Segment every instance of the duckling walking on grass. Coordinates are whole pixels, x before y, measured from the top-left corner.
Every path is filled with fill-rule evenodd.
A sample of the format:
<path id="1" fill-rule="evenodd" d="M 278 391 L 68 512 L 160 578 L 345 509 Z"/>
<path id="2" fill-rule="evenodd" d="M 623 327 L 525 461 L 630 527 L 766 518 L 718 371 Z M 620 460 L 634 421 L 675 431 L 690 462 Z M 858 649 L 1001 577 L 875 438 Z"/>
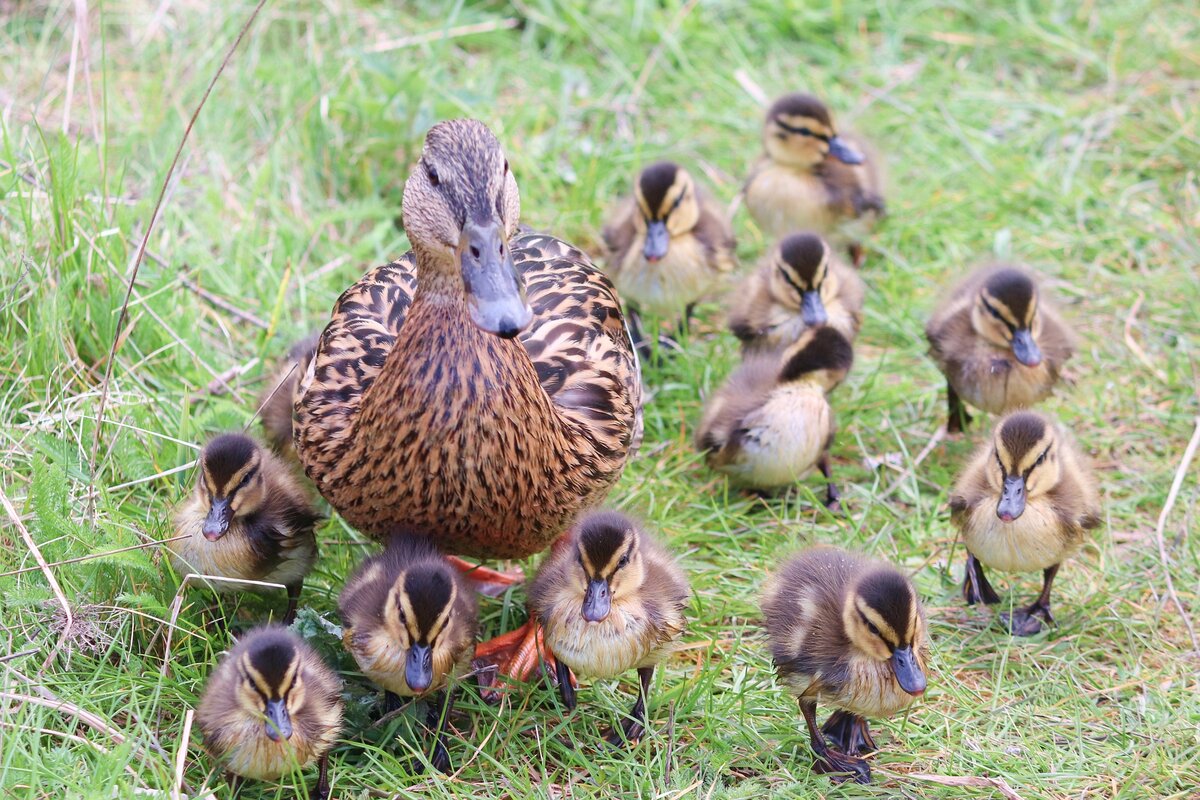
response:
<path id="1" fill-rule="evenodd" d="M 646 347 L 637 312 L 670 319 L 683 312 L 685 329 L 690 322 L 695 303 L 720 287 L 735 267 L 733 231 L 723 209 L 698 186 L 687 171 L 672 162 L 658 162 L 644 169 L 635 181 L 633 197 L 624 202 L 602 232 L 608 252 L 608 271 L 621 297 L 631 307 L 628 315 L 636 344 Z"/>
<path id="2" fill-rule="evenodd" d="M 291 470 L 255 440 L 242 434 L 230 433 L 215 437 L 202 449 L 199 460 L 199 473 L 194 492 L 177 510 L 175 517 L 176 534 L 186 537 L 167 542 L 173 566 L 181 576 L 195 575 L 282 584 L 287 588 L 288 604 L 283 620 L 285 625 L 293 621 L 304 579 L 313 568 L 318 553 L 313 529 L 321 518 Z M 214 580 L 209 584 L 215 592 L 247 591 L 247 585 Z"/>
<path id="3" fill-rule="evenodd" d="M 948 413 L 947 432 L 958 433 L 972 420 L 962 403 L 999 415 L 1020 408 L 1033 406 L 1051 394 L 1064 365 L 1074 352 L 1074 340 L 1070 330 L 1040 291 L 1033 277 L 1022 268 L 999 265 L 980 268 L 959 285 L 935 312 L 925 328 L 931 355 L 947 379 Z"/>
<path id="4" fill-rule="evenodd" d="M 833 510 L 840 508 L 838 488 L 832 483 L 828 456 L 835 430 L 835 416 L 826 396 L 847 375 L 853 360 L 852 347 L 843 335 L 827 325 L 806 331 L 786 352 L 751 353 L 709 401 L 698 429 L 697 447 L 705 453 L 708 465 L 745 487 L 762 491 L 791 486 L 817 466 L 827 480 L 826 506 Z"/>
<path id="5" fill-rule="evenodd" d="M 793 344 L 805 330 L 827 324 L 852 343 L 860 329 L 865 288 L 859 275 L 834 254 L 822 237 L 812 233 L 795 233 L 782 239 L 762 266 L 748 277 L 734 293 L 728 320 L 730 329 L 742 343 L 745 352 L 768 350 Z"/>
<path id="6" fill-rule="evenodd" d="M 319 761 L 319 778 L 313 797 L 323 800 L 329 796 L 328 753 L 342 727 L 341 682 L 304 640 L 280 626 L 263 626 L 246 633 L 212 673 L 196 710 L 196 721 L 202 734 L 205 749 L 235 777 L 271 781 Z"/>
<path id="7" fill-rule="evenodd" d="M 861 784 L 871 782 L 869 765 L 860 757 L 878 749 L 868 728 L 868 717 L 890 717 L 909 707 L 926 689 L 927 638 L 924 609 L 911 582 L 896 569 L 880 562 L 869 561 L 834 547 L 815 547 L 789 560 L 769 584 L 761 604 L 773 659 L 780 680 L 798 697 L 816 759 L 813 770 L 824 773 L 845 773 Z M 816 707 L 819 700 L 839 708 L 822 727 L 817 727 Z"/>
<path id="8" fill-rule="evenodd" d="M 339 598 L 339 611 L 344 627 L 343 642 L 366 676 L 386 691 L 386 709 L 397 709 L 400 697 L 423 697 L 436 693 L 437 699 L 429 704 L 427 726 L 436 733 L 431 763 L 441 772 L 449 772 L 450 759 L 446 744 L 449 715 L 453 707 L 455 689 L 451 682 L 468 671 L 475 644 L 478 621 L 474 591 L 428 538 L 406 532 L 394 535 L 384 552 L 366 559 L 347 583 Z"/>
<path id="9" fill-rule="evenodd" d="M 675 560 L 634 522 L 618 512 L 604 511 L 589 514 L 578 521 L 564 545 L 555 549 L 542 564 L 529 588 L 529 609 L 544 630 L 544 642 L 557 659 L 559 692 L 566 707 L 573 710 L 577 703 L 568 668 L 579 675 L 610 679 L 636 667 L 641 684 L 638 698 L 625 721 L 606 738 L 612 744 L 639 741 L 646 724 L 646 703 L 654 669 L 668 654 L 685 629 L 684 608 L 691 594 L 686 578 Z"/>
<path id="10" fill-rule="evenodd" d="M 1087 531 L 1099 525 L 1101 512 L 1095 479 L 1083 456 L 1059 425 L 1046 415 L 1021 410 L 1000 420 L 991 441 L 981 447 L 959 478 L 950 497 L 951 519 L 962 533 L 967 552 L 963 591 L 967 604 L 1001 602 L 984 573 L 984 566 L 1014 572 L 1042 570 L 1044 586 L 1038 598 L 1029 606 L 1001 616 L 1012 634 L 1025 637 L 1041 631 L 1042 622 L 1053 623 L 1050 607 L 1051 586 L 1062 562 L 1081 547 Z"/>

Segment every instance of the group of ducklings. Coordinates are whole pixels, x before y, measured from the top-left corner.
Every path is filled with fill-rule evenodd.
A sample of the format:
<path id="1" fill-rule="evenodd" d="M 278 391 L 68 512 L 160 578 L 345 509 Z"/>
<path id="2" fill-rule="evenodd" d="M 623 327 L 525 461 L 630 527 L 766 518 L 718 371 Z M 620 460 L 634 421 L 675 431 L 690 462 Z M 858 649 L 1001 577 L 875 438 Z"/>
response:
<path id="1" fill-rule="evenodd" d="M 394 711 L 400 697 L 428 699 L 434 768 L 448 770 L 447 728 L 456 682 L 470 671 L 476 650 L 478 578 L 445 553 L 453 531 L 434 537 L 423 527 L 387 523 L 396 504 L 355 484 L 353 471 L 380 467 L 361 458 L 336 460 L 328 442 L 311 438 L 326 409 L 334 426 L 348 389 L 326 389 L 349 374 L 357 403 L 400 339 L 382 323 L 393 308 L 419 316 L 411 261 L 381 267 L 342 296 L 329 330 L 293 348 L 261 410 L 273 451 L 243 433 L 216 436 L 201 451 L 195 490 L 176 512 L 179 537 L 168 544 L 175 570 L 221 592 L 281 584 L 289 596 L 283 624 L 292 622 L 303 580 L 315 565 L 317 511 L 312 494 L 289 459 L 298 457 L 333 507 L 373 534 L 386 527 L 386 548 L 364 560 L 347 582 L 338 602 L 346 648 Z M 743 362 L 709 401 L 696 438 L 710 465 L 756 490 L 789 486 L 816 466 L 827 477 L 826 506 L 839 508 L 827 458 L 835 425 L 828 395 L 848 374 L 864 305 L 860 238 L 883 209 L 877 167 L 865 144 L 837 132 L 826 106 L 808 95 L 786 95 L 771 106 L 763 129 L 764 155 L 745 185 L 746 204 L 762 229 L 778 239 L 761 267 L 733 294 L 728 326 L 742 344 Z M 989 266 L 970 276 L 933 315 L 926 333 L 948 386 L 950 432 L 970 421 L 963 403 L 1003 417 L 953 487 L 950 511 L 968 549 L 963 593 L 968 604 L 999 602 L 983 570 L 1044 570 L 1044 590 L 1033 604 L 1003 617 L 1013 634 L 1030 635 L 1052 620 L 1048 595 L 1056 572 L 1101 518 L 1095 482 L 1068 433 L 1050 417 L 1024 409 L 1049 395 L 1073 349 L 1071 335 L 1027 269 Z M 924 609 L 910 580 L 894 567 L 830 547 L 815 547 L 785 562 L 766 587 L 761 610 L 780 682 L 798 696 L 819 770 L 867 783 L 871 772 L 863 756 L 876 749 L 866 719 L 897 714 L 925 691 L 928 644 Z M 651 677 L 683 633 L 689 586 L 680 565 L 639 523 L 614 511 L 583 511 L 544 558 L 527 596 L 540 639 L 516 632 L 489 643 L 490 651 L 541 649 L 567 709 L 575 708 L 575 675 L 608 678 L 636 668 L 641 683 L 634 706 L 607 740 L 632 743 L 643 735 Z M 207 748 L 234 776 L 267 779 L 319 762 L 318 798 L 328 796 L 328 752 L 342 728 L 341 681 L 303 639 L 281 625 L 247 631 L 213 671 L 196 714 Z M 695 305 L 736 269 L 730 223 L 684 169 L 665 161 L 643 170 L 604 236 L 612 280 L 627 302 L 633 343 L 648 346 L 638 310 L 660 317 L 682 312 L 685 326 Z M 406 189 L 405 214 L 419 278 L 434 297 L 451 278 L 433 271 L 436 189 L 495 160 L 499 230 L 461 223 L 437 242 L 456 242 L 464 273 L 491 268 L 476 242 L 526 247 L 517 257 L 549 267 L 586 256 L 541 234 L 517 234 L 515 182 L 479 123 L 443 123 L 431 131 L 421 163 Z M 640 404 L 619 430 L 598 412 L 615 404 L 591 391 L 640 398 L 639 386 L 622 373 L 609 390 L 572 380 L 568 356 L 559 354 L 544 375 L 533 348 L 553 348 L 547 334 L 521 343 L 535 361 L 542 390 L 570 387 L 572 408 L 621 435 L 617 470 L 595 478 L 605 492 L 641 435 Z M 466 287 L 472 323 L 498 341 L 511 339 L 530 323 L 502 288 Z M 493 556 L 515 551 L 502 529 L 480 543 L 465 528 L 459 540 Z M 583 303 L 561 323 L 607 326 L 613 315 Z M 344 347 L 333 333 L 339 317 L 357 330 L 356 347 Z M 580 273 L 594 305 L 608 297 L 592 273 Z M 818 700 L 839 709 L 821 727 L 815 718 Z M 560 302 L 554 282 L 542 280 L 533 291 Z M 392 430 L 409 447 L 420 427 Z M 545 504 L 527 502 L 512 514 L 540 511 Z M 619 349 L 599 356 L 624 365 Z M 430 315 L 412 326 L 447 324 Z M 563 327 L 567 344 L 579 331 Z M 604 494 L 573 489 L 584 499 Z"/>

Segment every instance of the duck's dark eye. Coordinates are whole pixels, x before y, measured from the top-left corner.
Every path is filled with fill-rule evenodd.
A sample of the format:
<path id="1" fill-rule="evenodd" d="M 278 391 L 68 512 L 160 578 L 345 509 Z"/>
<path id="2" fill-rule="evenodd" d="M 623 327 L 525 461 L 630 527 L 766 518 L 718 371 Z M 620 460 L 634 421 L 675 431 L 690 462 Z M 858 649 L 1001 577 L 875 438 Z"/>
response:
<path id="1" fill-rule="evenodd" d="M 503 174 L 507 174 L 509 170 L 509 163 L 506 158 L 503 165 Z"/>
<path id="2" fill-rule="evenodd" d="M 813 136 L 813 131 L 806 127 L 799 127 L 796 132 L 804 136 Z"/>
<path id="3" fill-rule="evenodd" d="M 627 553 L 620 558 L 618 562 L 617 567 L 619 569 L 626 567 L 629 563 L 630 557 Z"/>
<path id="4" fill-rule="evenodd" d="M 880 632 L 874 623 L 868 621 L 867 625 L 869 630 L 872 634 L 876 636 L 880 636 Z"/>
<path id="5" fill-rule="evenodd" d="M 440 186 L 440 179 L 436 169 L 433 165 L 426 163 L 425 167 L 429 181 L 435 187 Z"/>

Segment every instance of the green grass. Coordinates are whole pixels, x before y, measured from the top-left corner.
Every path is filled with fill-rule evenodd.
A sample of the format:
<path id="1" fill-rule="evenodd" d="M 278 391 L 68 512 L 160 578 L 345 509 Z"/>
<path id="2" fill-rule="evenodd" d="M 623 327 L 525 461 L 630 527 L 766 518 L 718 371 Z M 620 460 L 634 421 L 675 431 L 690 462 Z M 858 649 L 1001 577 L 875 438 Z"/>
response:
<path id="1" fill-rule="evenodd" d="M 658 676 L 651 705 L 652 733 L 632 753 L 603 751 L 596 731 L 632 702 L 632 681 L 584 686 L 579 711 L 564 720 L 551 689 L 529 685 L 494 710 L 468 688 L 455 721 L 454 777 L 411 777 L 405 764 L 422 746 L 414 713 L 386 730 L 366 728 L 370 688 L 351 678 L 349 725 L 333 757 L 336 796 L 539 797 L 1000 797 L 996 788 L 945 786 L 913 775 L 1002 777 L 1022 798 L 1193 798 L 1200 790 L 1200 698 L 1196 654 L 1167 590 L 1153 530 L 1197 413 L 1200 113 L 1200 20 L 1188 2 L 964 4 L 847 1 L 824 11 L 797 3 L 498 3 L 462 3 L 413 10 L 394 3 L 268 3 L 198 118 L 137 278 L 97 450 L 92 447 L 101 386 L 133 257 L 186 122 L 252 6 L 240 4 L 97 2 L 88 12 L 88 49 L 74 52 L 76 3 L 32 1 L 0 10 L 0 484 L 46 559 L 55 562 L 170 536 L 170 508 L 188 491 L 194 442 L 249 422 L 266 363 L 326 317 L 335 297 L 365 270 L 408 248 L 395 223 L 403 181 L 429 124 L 463 114 L 488 121 L 504 143 L 522 191 L 525 221 L 595 251 L 603 216 L 641 163 L 667 156 L 693 166 L 719 197 L 731 199 L 757 151 L 761 107 L 735 76 L 742 74 L 771 94 L 811 87 L 889 156 L 891 215 L 869 245 L 867 314 L 852 378 L 835 396 L 840 429 L 834 455 L 848 513 L 835 518 L 814 505 L 814 480 L 789 500 L 747 500 L 705 470 L 689 443 L 704 397 L 736 362 L 715 303 L 683 356 L 648 370 L 647 443 L 609 500 L 644 517 L 681 553 L 696 590 L 686 648 Z M 1099 466 L 1106 522 L 1056 583 L 1058 628 L 1015 643 L 958 596 L 961 550 L 948 523 L 946 489 L 981 433 L 938 444 L 918 466 L 913 462 L 943 421 L 943 383 L 924 353 L 922 323 L 945 284 L 987 257 L 1022 259 L 1045 273 L 1084 342 L 1062 390 L 1045 407 L 1063 418 Z M 59 698 L 91 714 L 92 726 L 61 709 L 0 698 L 0 790 L 6 797 L 133 796 L 138 788 L 171 791 L 187 712 L 228 639 L 205 624 L 203 595 L 189 594 L 164 666 L 164 633 L 178 583 L 156 547 L 53 567 L 77 619 L 61 650 L 62 613 L 40 571 L 0 578 L 2 693 Z M 776 685 L 757 622 L 756 595 L 769 569 L 797 546 L 834 542 L 890 559 L 911 571 L 928 607 L 935 650 L 927 697 L 907 716 L 882 723 L 875 787 L 836 787 L 814 774 L 796 703 Z M 332 654 L 335 594 L 364 549 L 361 537 L 335 519 L 322 530 L 323 556 L 304 597 L 303 629 Z M 1198 605 L 1200 550 L 1190 528 L 1198 507 L 1194 466 L 1164 531 L 1177 592 L 1187 609 Z M 374 53 L 376 41 L 510 18 L 523 25 Z M 194 794 L 226 789 L 191 732 L 184 780 Z M 0 572 L 37 565 L 7 514 L 0 526 Z M 524 592 L 481 604 L 486 634 L 522 620 Z M 754 264 L 767 244 L 743 211 L 735 219 L 743 264 Z M 288 797 L 312 775 L 278 786 L 249 784 L 243 797 Z M 266 323 L 250 324 L 188 289 L 185 279 Z M 1018 603 L 1036 592 L 1034 575 L 1006 580 Z M 245 621 L 279 606 L 247 599 Z"/>

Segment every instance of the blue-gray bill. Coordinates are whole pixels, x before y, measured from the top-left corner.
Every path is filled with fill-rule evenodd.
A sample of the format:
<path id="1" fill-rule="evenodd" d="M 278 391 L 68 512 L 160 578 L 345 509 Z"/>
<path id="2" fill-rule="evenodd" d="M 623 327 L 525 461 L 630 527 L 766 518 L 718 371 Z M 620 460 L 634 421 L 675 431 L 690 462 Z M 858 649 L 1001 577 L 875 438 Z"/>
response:
<path id="1" fill-rule="evenodd" d="M 469 221 L 464 225 L 460 242 L 459 256 L 469 312 L 474 324 L 482 330 L 506 338 L 513 338 L 526 328 L 532 320 L 532 311 L 526 299 L 523 282 L 514 264 L 503 226 L 498 220 L 492 219 L 482 223 Z"/>

